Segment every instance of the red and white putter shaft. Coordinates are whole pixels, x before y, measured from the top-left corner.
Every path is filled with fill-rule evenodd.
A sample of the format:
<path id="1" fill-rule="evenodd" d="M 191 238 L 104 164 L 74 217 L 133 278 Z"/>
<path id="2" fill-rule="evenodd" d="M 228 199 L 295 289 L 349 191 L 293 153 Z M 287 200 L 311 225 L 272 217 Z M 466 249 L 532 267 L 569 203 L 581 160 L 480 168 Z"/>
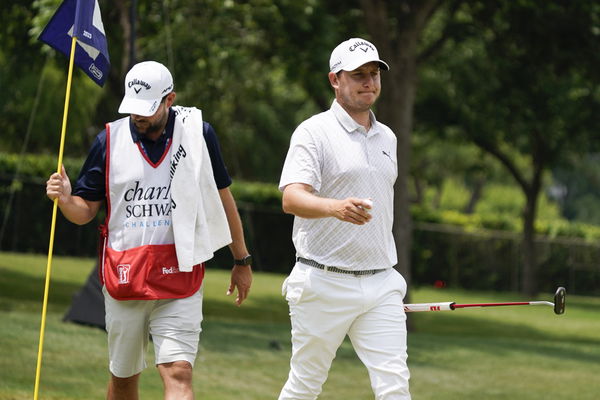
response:
<path id="1" fill-rule="evenodd" d="M 566 291 L 564 287 L 559 287 L 556 292 L 554 298 L 554 302 L 544 301 L 507 302 L 499 303 L 482 303 L 458 304 L 455 302 L 419 303 L 415 304 L 405 304 L 404 307 L 405 312 L 445 311 L 449 310 L 451 311 L 460 308 L 483 307 L 510 306 L 535 305 L 544 305 L 553 307 L 555 314 L 563 314 L 565 310 L 565 305 Z"/>

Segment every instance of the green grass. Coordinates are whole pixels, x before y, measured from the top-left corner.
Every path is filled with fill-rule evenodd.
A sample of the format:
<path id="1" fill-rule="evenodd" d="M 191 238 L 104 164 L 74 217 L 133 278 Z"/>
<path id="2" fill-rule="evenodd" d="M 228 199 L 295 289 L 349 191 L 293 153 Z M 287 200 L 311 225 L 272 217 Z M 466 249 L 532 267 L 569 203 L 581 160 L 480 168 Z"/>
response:
<path id="1" fill-rule="evenodd" d="M 555 316 L 550 307 L 505 307 L 410 314 L 413 330 L 409 335 L 409 366 L 411 370 L 411 390 L 414 400 L 542 400 L 594 400 L 600 397 L 600 298 L 568 296 L 566 315 Z M 251 296 L 241 308 L 234 307 L 232 297 L 224 296 L 230 279 L 227 271 L 209 270 L 206 277 L 203 332 L 194 374 L 195 398 L 206 400 L 275 400 L 287 376 L 290 351 L 287 306 L 279 293 L 283 275 L 255 273 Z M 62 322 L 62 317 L 70 305 L 72 296 L 82 285 L 93 266 L 94 260 L 57 257 L 53 261 L 40 384 L 40 399 L 104 399 L 107 376 L 106 334 L 98 329 Z M 46 256 L 0 253 L 0 400 L 32 399 L 33 395 L 46 267 Z M 346 341 L 338 352 L 320 400 L 360 400 L 373 399 L 367 373 Z M 468 302 L 521 300 L 520 296 L 512 294 L 421 288 L 413 290 L 411 302 L 447 301 Z M 162 399 L 162 386 L 155 368 L 149 366 L 142 375 L 140 391 L 143 400 Z M 146 360 L 152 365 L 153 357 L 151 349 Z M 540 296 L 540 300 L 551 300 L 551 294 Z"/>

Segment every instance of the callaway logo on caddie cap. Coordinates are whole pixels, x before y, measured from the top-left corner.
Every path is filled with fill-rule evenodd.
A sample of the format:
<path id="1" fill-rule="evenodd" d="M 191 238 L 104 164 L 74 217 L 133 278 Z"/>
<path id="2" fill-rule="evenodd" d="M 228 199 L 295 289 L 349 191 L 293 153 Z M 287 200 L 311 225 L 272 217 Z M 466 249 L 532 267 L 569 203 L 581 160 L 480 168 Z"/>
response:
<path id="1" fill-rule="evenodd" d="M 147 116 L 153 115 L 158 107 L 163 97 L 173 91 L 173 81 L 171 73 L 164 65 L 154 61 L 146 61 L 134 65 L 128 73 L 125 80 L 125 94 L 123 99 L 119 108 L 119 113 Z"/>
<path id="2" fill-rule="evenodd" d="M 389 70 L 388 64 L 379 58 L 378 52 L 375 46 L 366 40 L 359 38 L 351 38 L 339 44 L 332 52 L 330 60 L 330 71 L 336 73 L 342 70 L 348 71 L 352 71 L 369 62 L 378 62 L 382 70 Z"/>
<path id="3" fill-rule="evenodd" d="M 150 90 L 151 88 L 150 84 L 147 83 L 141 80 L 135 79 L 134 79 L 126 84 L 128 88 L 133 88 L 137 95 L 141 91 L 142 87 L 147 88 L 145 89 Z M 135 85 L 139 85 L 140 87 L 132 87 L 134 86 Z"/>

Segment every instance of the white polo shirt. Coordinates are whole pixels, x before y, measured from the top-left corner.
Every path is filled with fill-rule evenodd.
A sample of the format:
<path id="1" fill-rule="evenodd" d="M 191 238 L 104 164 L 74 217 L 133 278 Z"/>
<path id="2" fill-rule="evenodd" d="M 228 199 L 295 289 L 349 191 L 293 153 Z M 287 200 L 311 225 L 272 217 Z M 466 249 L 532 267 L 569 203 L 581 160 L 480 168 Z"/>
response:
<path id="1" fill-rule="evenodd" d="M 339 220 L 333 217 L 313 219 L 295 217 L 293 228 L 293 241 L 298 256 L 311 259 L 325 265 L 339 267 L 351 270 L 362 270 L 392 267 L 398 262 L 392 233 L 393 215 L 393 186 L 397 176 L 396 137 L 388 127 L 377 121 L 371 112 L 371 127 L 368 132 L 360 125 L 334 100 L 330 110 L 317 114 L 301 123 L 293 133 L 279 184 L 280 191 L 293 182 L 311 185 L 318 197 L 344 199 L 348 197 L 369 198 L 373 200 L 372 220 L 364 225 L 357 225 Z"/>

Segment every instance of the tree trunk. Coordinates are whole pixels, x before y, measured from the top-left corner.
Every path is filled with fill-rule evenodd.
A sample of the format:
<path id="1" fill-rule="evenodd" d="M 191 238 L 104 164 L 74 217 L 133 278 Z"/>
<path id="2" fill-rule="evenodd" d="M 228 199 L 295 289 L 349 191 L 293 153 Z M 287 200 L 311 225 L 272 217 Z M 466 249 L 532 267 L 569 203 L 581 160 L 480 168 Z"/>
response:
<path id="1" fill-rule="evenodd" d="M 119 23 L 123 34 L 122 41 L 123 48 L 120 71 L 127 72 L 131 67 L 135 61 L 131 57 L 134 52 L 132 46 L 132 35 L 134 35 L 131 17 L 131 1 L 115 1 L 114 4 L 118 11 L 119 19 Z"/>
<path id="2" fill-rule="evenodd" d="M 487 179 L 483 178 L 476 179 L 472 189 L 469 201 L 464 210 L 464 213 L 469 214 L 473 214 L 475 210 L 477 204 L 481 198 L 483 193 L 483 189 Z"/>
<path id="3" fill-rule="evenodd" d="M 541 187 L 541 170 L 543 169 L 540 165 L 536 165 L 534 175 L 531 186 L 525 191 L 526 199 L 526 203 L 523 216 L 523 239 L 522 243 L 523 251 L 522 291 L 525 295 L 533 296 L 537 295 L 538 290 L 537 279 L 537 259 L 535 243 L 535 223 L 537 211 L 537 203 Z"/>
<path id="4" fill-rule="evenodd" d="M 394 224 L 393 229 L 398 257 L 397 269 L 409 283 L 411 279 L 410 265 L 411 265 L 410 253 L 412 241 L 412 220 L 410 212 L 410 199 L 408 187 L 411 148 L 412 116 L 416 86 L 415 65 L 414 61 L 401 66 L 395 76 L 391 77 L 387 90 L 388 96 L 382 96 L 382 104 L 380 110 L 381 117 L 390 125 L 397 135 L 398 145 L 397 149 L 398 175 L 394 189 L 395 194 L 394 203 Z"/>
<path id="5" fill-rule="evenodd" d="M 534 140 L 536 144 L 532 157 L 532 176 L 531 182 L 529 182 L 507 155 L 503 153 L 494 145 L 480 139 L 474 138 L 474 143 L 482 149 L 498 159 L 507 169 L 515 179 L 525 195 L 526 201 L 525 207 L 523 211 L 523 226 L 522 249 L 523 268 L 521 274 L 521 292 L 528 295 L 532 296 L 537 294 L 537 262 L 535 250 L 535 222 L 537 211 L 537 201 L 541 190 L 542 174 L 545 168 L 543 145 L 540 134 L 538 138 Z"/>

